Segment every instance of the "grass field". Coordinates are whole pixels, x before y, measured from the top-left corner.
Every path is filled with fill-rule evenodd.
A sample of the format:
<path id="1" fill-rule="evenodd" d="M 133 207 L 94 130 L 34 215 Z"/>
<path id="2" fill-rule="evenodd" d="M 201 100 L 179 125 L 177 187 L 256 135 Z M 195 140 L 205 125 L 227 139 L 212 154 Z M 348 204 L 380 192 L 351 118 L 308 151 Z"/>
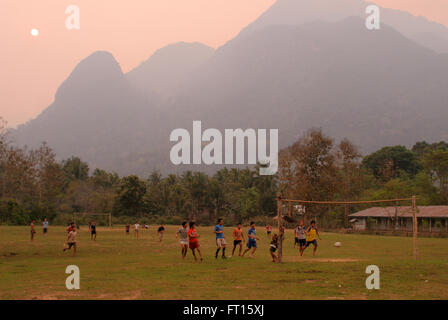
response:
<path id="1" fill-rule="evenodd" d="M 78 252 L 76 257 L 72 257 L 70 252 L 62 252 L 66 234 L 64 227 L 52 227 L 44 237 L 40 227 L 33 243 L 29 239 L 29 227 L 4 227 L 0 228 L 0 299 L 282 299 L 448 299 L 448 239 L 419 238 L 419 261 L 412 260 L 412 238 L 345 234 L 322 233 L 317 256 L 313 257 L 310 247 L 301 258 L 293 247 L 293 233 L 289 229 L 286 235 L 283 264 L 272 264 L 268 251 L 269 243 L 263 228 L 257 228 L 261 240 L 254 259 L 235 257 L 225 260 L 214 258 L 215 244 L 212 227 L 201 227 L 197 229 L 201 235 L 200 242 L 205 261 L 195 263 L 190 252 L 184 262 L 180 257 L 180 248 L 175 238 L 176 226 L 168 226 L 162 243 L 157 242 L 156 225 L 142 232 L 140 239 L 134 239 L 132 234 L 126 237 L 123 227 L 98 227 L 98 241 L 91 241 L 85 226 L 78 233 Z M 67 290 L 65 286 L 65 268 L 71 264 L 80 267 L 81 290 Z M 365 286 L 365 269 L 372 263 L 380 268 L 381 290 L 367 290 Z M 224 230 L 229 244 L 233 228 L 228 227 Z M 343 247 L 337 248 L 332 244 L 339 240 Z"/>

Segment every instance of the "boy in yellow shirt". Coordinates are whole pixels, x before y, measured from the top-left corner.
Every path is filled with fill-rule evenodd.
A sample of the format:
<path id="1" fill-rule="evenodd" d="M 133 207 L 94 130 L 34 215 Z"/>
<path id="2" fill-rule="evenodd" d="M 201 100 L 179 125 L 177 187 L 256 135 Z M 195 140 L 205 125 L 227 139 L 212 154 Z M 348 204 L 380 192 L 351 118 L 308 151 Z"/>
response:
<path id="1" fill-rule="evenodd" d="M 306 231 L 306 245 L 303 251 L 311 244 L 313 244 L 314 248 L 313 252 L 313 256 L 315 256 L 318 245 L 316 238 L 316 237 L 320 240 L 321 240 L 320 236 L 316 227 L 316 224 L 314 220 L 310 222 L 312 223 L 311 224 L 310 226 Z"/>

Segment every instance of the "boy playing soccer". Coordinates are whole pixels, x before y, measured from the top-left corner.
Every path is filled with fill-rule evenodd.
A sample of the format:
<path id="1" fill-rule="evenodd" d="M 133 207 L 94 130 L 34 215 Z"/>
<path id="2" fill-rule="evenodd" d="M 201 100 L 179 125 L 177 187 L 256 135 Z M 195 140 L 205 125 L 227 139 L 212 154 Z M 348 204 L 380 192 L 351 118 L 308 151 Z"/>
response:
<path id="1" fill-rule="evenodd" d="M 31 241 L 35 240 L 34 239 L 34 234 L 36 233 L 35 228 L 35 222 L 33 219 L 30 225 Z"/>
<path id="2" fill-rule="evenodd" d="M 299 225 L 296 230 L 297 234 L 298 241 L 300 253 L 300 256 L 302 256 L 306 246 L 306 228 L 305 228 L 303 220 L 299 220 Z"/>
<path id="3" fill-rule="evenodd" d="M 188 237 L 187 222 L 183 222 L 182 225 L 182 226 L 176 233 L 176 238 L 179 238 L 179 241 L 181 246 L 182 258 L 185 259 L 188 249 Z"/>
<path id="4" fill-rule="evenodd" d="M 96 223 L 94 222 L 92 222 L 90 226 L 91 238 L 91 239 L 96 240 L 96 234 L 97 236 L 96 227 Z"/>
<path id="5" fill-rule="evenodd" d="M 248 238 L 247 247 L 243 253 L 242 256 L 244 256 L 248 251 L 252 249 L 252 251 L 249 256 L 251 258 L 253 258 L 253 256 L 257 248 L 257 244 L 256 240 L 260 240 L 258 239 L 260 238 L 256 237 L 256 229 L 255 222 L 252 221 L 250 224 L 251 227 L 248 232 Z"/>
<path id="6" fill-rule="evenodd" d="M 67 251 L 65 250 L 70 250 L 73 246 L 73 256 L 75 256 L 77 247 L 76 244 L 76 236 L 77 234 L 76 229 L 74 226 L 71 231 L 68 233 L 67 242 L 67 247 L 63 249 L 63 252 Z"/>
<path id="7" fill-rule="evenodd" d="M 139 234 L 139 228 L 140 226 L 138 222 L 134 225 L 134 238 L 135 236 L 138 240 Z"/>
<path id="8" fill-rule="evenodd" d="M 219 218 L 221 219 L 218 219 L 218 223 L 215 227 L 213 232 L 216 234 L 216 243 L 217 247 L 218 247 L 216 251 L 215 257 L 217 260 L 220 249 L 222 248 L 222 259 L 226 259 L 225 252 L 226 246 L 226 242 L 224 236 L 224 232 L 223 219 Z"/>
<path id="9" fill-rule="evenodd" d="M 199 244 L 198 239 L 200 237 L 198 233 L 196 232 L 195 227 L 195 222 L 190 222 L 190 227 L 187 233 L 189 238 L 189 246 L 192 251 L 195 261 L 197 261 L 197 256 L 196 258 L 195 250 L 197 249 L 198 252 L 200 256 L 200 260 L 202 261 L 203 260 L 201 252 L 199 248 Z"/>
<path id="10" fill-rule="evenodd" d="M 313 253 L 313 255 L 314 257 L 318 246 L 316 238 L 317 237 L 318 237 L 320 241 L 321 239 L 317 229 L 315 225 L 315 221 L 313 220 L 311 223 L 310 227 L 307 229 L 306 234 L 306 245 L 302 252 L 311 244 L 313 244 L 314 248 Z"/>
<path id="11" fill-rule="evenodd" d="M 43 233 L 46 234 L 48 230 L 49 222 L 48 223 L 47 218 L 44 218 L 43 225 Z"/>
<path id="12" fill-rule="evenodd" d="M 243 241 L 245 241 L 242 227 L 241 223 L 238 223 L 236 228 L 234 229 L 233 234 L 234 241 L 233 242 L 233 246 L 232 257 L 233 257 L 236 247 L 239 246 L 239 256 L 241 256 L 242 251 L 242 247 Z"/>
<path id="13" fill-rule="evenodd" d="M 129 223 L 126 223 L 125 228 L 126 235 L 129 235 L 130 230 L 130 226 Z"/>
<path id="14" fill-rule="evenodd" d="M 270 253 L 273 260 L 272 261 L 272 262 L 276 262 L 278 259 L 277 255 L 275 253 L 278 247 L 278 238 L 277 234 L 274 234 L 272 238 L 272 240 L 270 246 Z"/>
<path id="15" fill-rule="evenodd" d="M 266 229 L 268 239 L 270 239 L 271 236 L 272 228 L 270 224 L 267 224 Z"/>
<path id="16" fill-rule="evenodd" d="M 163 225 L 164 224 L 161 224 L 158 229 L 159 242 L 162 242 L 163 238 L 163 235 L 165 231 L 165 229 Z"/>

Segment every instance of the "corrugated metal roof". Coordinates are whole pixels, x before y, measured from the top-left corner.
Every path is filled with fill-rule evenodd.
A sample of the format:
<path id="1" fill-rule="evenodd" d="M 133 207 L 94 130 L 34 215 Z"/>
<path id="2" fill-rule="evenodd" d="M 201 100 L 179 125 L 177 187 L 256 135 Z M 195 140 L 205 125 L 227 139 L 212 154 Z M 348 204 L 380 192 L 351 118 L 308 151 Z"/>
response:
<path id="1" fill-rule="evenodd" d="M 360 211 L 349 215 L 351 217 L 394 217 L 395 213 L 396 207 L 372 207 L 365 210 Z M 448 218 L 448 206 L 418 206 L 417 216 L 425 218 Z M 412 207 L 408 206 L 398 206 L 398 217 L 412 217 Z"/>

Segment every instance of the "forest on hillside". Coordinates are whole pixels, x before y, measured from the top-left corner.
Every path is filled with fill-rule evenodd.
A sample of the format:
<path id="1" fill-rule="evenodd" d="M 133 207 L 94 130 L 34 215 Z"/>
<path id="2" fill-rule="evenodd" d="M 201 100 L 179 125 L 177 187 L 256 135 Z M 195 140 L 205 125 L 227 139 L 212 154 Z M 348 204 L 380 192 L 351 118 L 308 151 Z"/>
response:
<path id="1" fill-rule="evenodd" d="M 53 224 L 66 224 L 75 212 L 100 213 L 112 213 L 114 223 L 154 223 L 177 224 L 186 219 L 196 220 L 200 224 L 211 224 L 219 217 L 223 217 L 227 223 L 254 220 L 264 223 L 276 215 L 276 195 L 280 193 L 283 197 L 306 200 L 373 200 L 417 196 L 419 205 L 439 205 L 448 204 L 448 142 L 430 143 L 419 141 L 410 149 L 403 146 L 387 146 L 363 157 L 355 144 L 346 139 L 337 142 L 319 129 L 311 129 L 293 144 L 279 152 L 279 172 L 274 176 L 261 176 L 257 167 L 238 169 L 221 169 L 210 175 L 200 172 L 186 171 L 181 174 L 171 174 L 164 176 L 154 170 L 147 178 L 135 175 L 123 176 L 97 168 L 90 168 L 86 162 L 75 156 L 59 162 L 50 147 L 44 143 L 37 149 L 20 148 L 10 141 L 6 122 L 0 119 L 0 224 L 24 225 L 33 220 L 40 221 L 46 218 Z M 324 208 L 315 206 L 307 208 L 305 218 L 318 216 L 322 225 L 329 227 L 344 227 L 344 208 Z M 360 208 L 350 206 L 351 213 Z"/>

